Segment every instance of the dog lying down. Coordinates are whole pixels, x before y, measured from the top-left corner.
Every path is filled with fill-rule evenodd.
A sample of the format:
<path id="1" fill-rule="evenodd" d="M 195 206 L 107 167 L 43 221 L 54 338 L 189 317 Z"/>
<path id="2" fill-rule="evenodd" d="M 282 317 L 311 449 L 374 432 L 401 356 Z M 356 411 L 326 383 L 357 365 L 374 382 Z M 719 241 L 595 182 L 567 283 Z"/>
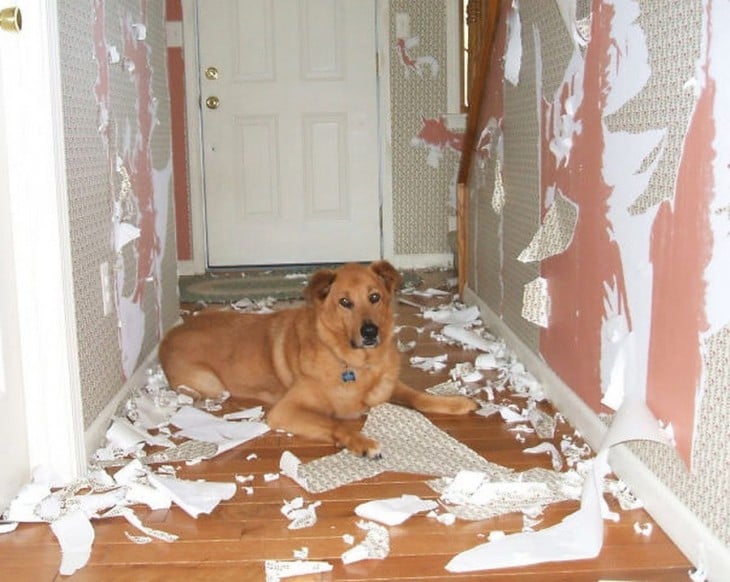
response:
<path id="1" fill-rule="evenodd" d="M 335 270 L 318 270 L 311 277 L 304 291 L 305 305 L 268 314 L 256 314 L 221 311 L 204 312 L 169 331 L 159 347 L 159 359 L 171 386 L 201 398 L 218 398 L 227 390 L 233 398 L 255 398 L 272 405 L 266 419 L 270 427 L 343 446 L 355 454 L 375 458 L 381 454 L 378 442 L 365 436 L 348 420 L 357 419 L 374 406 L 389 401 L 411 407 L 423 412 L 465 414 L 477 408 L 477 403 L 467 397 L 433 395 L 413 389 L 399 380 L 400 357 L 393 336 L 393 297 L 400 284 L 400 274 L 388 261 L 378 261 L 369 265 L 347 264 Z"/>

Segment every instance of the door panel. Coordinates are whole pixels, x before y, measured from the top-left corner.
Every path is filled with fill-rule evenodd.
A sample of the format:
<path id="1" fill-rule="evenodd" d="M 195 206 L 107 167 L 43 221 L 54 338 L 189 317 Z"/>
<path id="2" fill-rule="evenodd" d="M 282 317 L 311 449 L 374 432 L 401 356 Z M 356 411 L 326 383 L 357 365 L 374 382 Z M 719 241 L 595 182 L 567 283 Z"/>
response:
<path id="1" fill-rule="evenodd" d="M 208 262 L 210 266 L 227 266 L 372 260 L 381 256 L 375 17 L 374 0 L 238 0 L 207 0 L 198 5 L 199 17 L 204 171 Z M 213 95 L 219 99 L 218 108 L 209 108 L 205 101 Z M 209 67 L 215 67 L 217 74 L 204 74 Z"/>

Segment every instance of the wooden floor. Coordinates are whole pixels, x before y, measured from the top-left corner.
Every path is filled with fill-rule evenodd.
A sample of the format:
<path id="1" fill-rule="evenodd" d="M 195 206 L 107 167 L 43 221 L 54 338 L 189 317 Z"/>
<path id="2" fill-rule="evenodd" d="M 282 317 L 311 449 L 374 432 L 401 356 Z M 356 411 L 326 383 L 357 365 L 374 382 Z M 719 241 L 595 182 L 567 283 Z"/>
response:
<path id="1" fill-rule="evenodd" d="M 343 534 L 354 534 L 359 542 L 363 534 L 356 526 L 355 506 L 367 500 L 400 496 L 406 493 L 434 499 L 438 497 L 425 483 L 427 476 L 389 473 L 318 495 L 308 494 L 286 477 L 266 483 L 262 475 L 277 471 L 282 450 L 289 449 L 305 462 L 335 452 L 336 448 L 276 433 L 270 433 L 210 460 L 178 469 L 181 478 L 232 482 L 235 474 L 255 474 L 253 495 L 240 491 L 232 499 L 219 505 L 211 514 L 192 519 L 176 507 L 162 511 L 134 508 L 145 525 L 180 535 L 178 542 L 137 545 L 129 541 L 124 532 L 137 533 L 122 518 L 93 522 L 96 536 L 89 564 L 70 577 L 59 576 L 60 549 L 47 524 L 21 524 L 15 532 L 0 536 L 0 578 L 4 581 L 131 581 L 264 580 L 264 559 L 290 560 L 294 551 L 307 546 L 310 560 L 326 560 L 333 564 L 334 572 L 296 580 L 455 580 L 515 580 L 566 581 L 627 580 L 686 581 L 691 565 L 657 526 L 648 538 L 634 532 L 633 522 L 652 522 L 644 510 L 622 511 L 619 523 L 605 523 L 605 542 L 599 558 L 451 576 L 443 567 L 455 555 L 482 542 L 491 530 L 522 531 L 521 513 L 479 522 L 458 521 L 449 527 L 421 514 L 390 529 L 391 549 L 388 558 L 344 565 L 339 556 L 350 547 L 343 542 Z M 538 443 L 537 437 L 528 435 L 525 444 L 518 442 L 499 417 L 472 416 L 460 418 L 428 416 L 438 426 L 491 461 L 522 471 L 535 465 L 550 468 L 548 457 L 522 454 L 522 449 Z M 416 350 L 404 355 L 403 378 L 415 387 L 426 388 L 447 379 L 447 371 L 431 375 L 409 366 L 408 356 L 448 353 L 450 366 L 459 361 L 473 361 L 475 353 L 447 347 L 430 339 L 429 330 L 438 327 L 432 324 L 419 336 Z M 292 531 L 281 511 L 283 501 L 302 495 L 307 502 L 319 500 L 318 523 L 310 528 Z M 547 508 L 540 528 L 554 524 L 578 508 L 578 502 L 564 502 Z M 398 324 L 425 325 L 414 307 L 399 305 Z M 555 443 L 563 433 L 574 433 L 566 424 L 561 425 Z M 606 496 L 612 510 L 621 512 L 612 496 Z M 227 403 L 228 409 L 256 403 Z M 259 455 L 257 460 L 245 460 L 252 451 Z"/>

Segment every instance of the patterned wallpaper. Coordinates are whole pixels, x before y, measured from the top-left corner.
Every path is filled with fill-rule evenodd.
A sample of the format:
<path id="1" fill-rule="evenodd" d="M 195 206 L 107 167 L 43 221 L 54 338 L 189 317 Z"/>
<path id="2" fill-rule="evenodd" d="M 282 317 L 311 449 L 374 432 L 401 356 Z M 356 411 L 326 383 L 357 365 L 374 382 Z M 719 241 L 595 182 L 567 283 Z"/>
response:
<path id="1" fill-rule="evenodd" d="M 497 43 L 488 87 L 499 87 L 504 105 L 485 117 L 470 184 L 472 244 L 476 259 L 469 272 L 469 286 L 596 412 L 609 410 L 599 403 L 611 386 L 610 373 L 620 362 L 619 353 L 628 354 L 627 386 L 645 398 L 657 418 L 673 425 L 677 449 L 643 442 L 630 445 L 642 461 L 723 542 L 730 546 L 730 513 L 727 429 L 730 424 L 730 316 L 727 301 L 728 226 L 730 141 L 715 129 L 723 99 L 730 91 L 730 79 L 718 56 L 721 4 L 704 2 L 665 3 L 651 0 L 578 2 L 577 24 L 590 40 L 575 47 L 556 2 L 522 0 L 519 4 L 523 51 L 518 85 L 505 81 L 506 42 Z M 545 301 L 545 321 L 530 317 L 534 297 Z M 503 0 L 500 33 L 505 36 L 512 2 Z M 517 258 L 533 246 L 542 253 L 525 263 Z M 532 276 L 543 285 L 520 287 Z"/>
<path id="2" fill-rule="evenodd" d="M 162 330 L 177 320 L 177 281 L 171 203 L 170 121 L 166 74 L 164 3 L 135 0 L 108 2 L 97 0 L 87 3 L 59 2 L 60 58 L 62 65 L 63 107 L 73 269 L 84 423 L 87 428 L 119 391 L 125 381 L 156 346 Z M 108 263 L 112 307 L 108 315 L 103 315 L 101 263 Z"/>
<path id="3" fill-rule="evenodd" d="M 390 83 L 392 142 L 392 178 L 394 250 L 397 255 L 450 253 L 447 238 L 449 210 L 448 202 L 458 164 L 461 141 L 460 135 L 449 132 L 441 118 L 447 111 L 446 54 L 446 0 L 394 0 L 390 5 Z M 406 32 L 396 30 L 397 19 L 404 19 L 408 24 Z"/>

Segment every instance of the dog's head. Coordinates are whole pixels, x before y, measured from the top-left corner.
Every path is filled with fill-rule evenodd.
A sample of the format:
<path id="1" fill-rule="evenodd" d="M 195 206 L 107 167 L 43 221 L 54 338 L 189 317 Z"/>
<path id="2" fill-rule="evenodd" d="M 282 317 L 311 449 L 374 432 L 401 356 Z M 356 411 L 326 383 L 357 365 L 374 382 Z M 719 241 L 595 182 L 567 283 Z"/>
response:
<path id="1" fill-rule="evenodd" d="M 356 349 L 371 349 L 390 339 L 393 326 L 392 299 L 393 294 L 399 287 L 401 280 L 399 272 L 387 261 L 377 261 L 367 266 L 353 263 L 345 265 L 336 270 L 319 270 L 313 274 L 304 293 L 305 299 L 317 309 L 319 323 L 337 338 L 341 345 Z"/>

